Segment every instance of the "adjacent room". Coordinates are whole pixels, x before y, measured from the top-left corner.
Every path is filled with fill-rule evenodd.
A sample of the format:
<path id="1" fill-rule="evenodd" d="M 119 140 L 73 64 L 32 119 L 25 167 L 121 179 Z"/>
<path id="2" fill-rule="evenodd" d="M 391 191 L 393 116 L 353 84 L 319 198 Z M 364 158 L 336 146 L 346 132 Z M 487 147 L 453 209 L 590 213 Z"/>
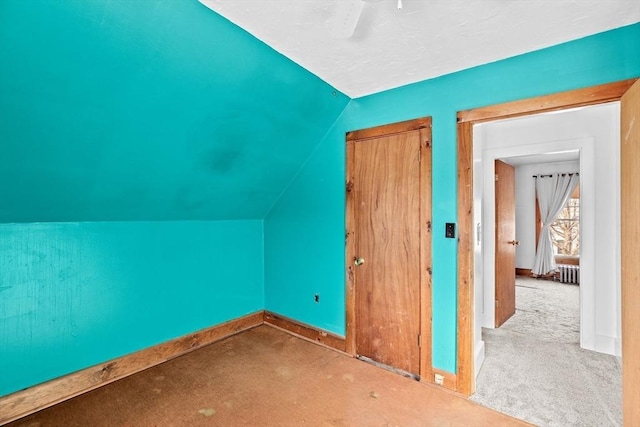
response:
<path id="1" fill-rule="evenodd" d="M 476 342 L 480 358 L 474 400 L 537 424 L 550 425 L 569 425 L 581 422 L 588 425 L 621 424 L 620 319 L 618 259 L 619 223 L 619 177 L 609 173 L 619 162 L 619 102 L 485 123 L 476 127 L 476 155 L 484 173 L 475 181 L 483 214 L 479 221 L 482 226 L 482 248 L 488 252 L 478 257 L 477 285 L 477 321 L 483 329 Z M 546 222 L 548 230 L 548 255 L 542 250 L 543 226 Z"/>
<path id="2" fill-rule="evenodd" d="M 628 385 L 640 380 L 637 360 L 624 356 L 639 351 L 640 315 L 624 308 L 640 300 L 638 275 L 631 262 L 640 234 L 632 220 L 640 207 L 630 187 L 638 174 L 640 45 L 640 3 L 628 0 L 548 1 L 297 0 L 64 0 L 4 0 L 0 2 L 0 408 L 0 425 L 302 425 L 522 425 L 526 423 L 470 401 L 485 353 L 481 330 L 494 321 L 494 279 L 473 252 L 494 247 L 476 239 L 492 231 L 473 217 L 487 200 L 469 180 L 491 173 L 494 159 L 541 154 L 508 148 L 532 142 L 545 153 L 572 152 L 580 174 L 580 346 L 618 357 L 622 364 L 624 425 L 640 422 L 640 392 Z M 592 132 L 567 133 L 555 138 L 538 131 L 517 132 L 515 124 L 525 115 L 543 111 L 542 120 L 557 121 L 586 104 L 618 124 L 608 135 L 609 153 Z M 523 168 L 525 175 L 556 173 L 544 168 Z M 574 119 L 589 131 L 594 118 Z M 502 138 L 508 142 L 482 146 Z"/>

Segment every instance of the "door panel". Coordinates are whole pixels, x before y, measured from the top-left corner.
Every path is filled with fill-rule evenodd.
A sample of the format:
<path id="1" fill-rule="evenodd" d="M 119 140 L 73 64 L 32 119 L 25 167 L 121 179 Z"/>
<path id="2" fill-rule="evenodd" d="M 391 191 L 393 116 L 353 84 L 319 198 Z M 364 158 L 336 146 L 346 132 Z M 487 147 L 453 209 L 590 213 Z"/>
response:
<path id="1" fill-rule="evenodd" d="M 622 272 L 621 279 L 622 339 L 623 425 L 628 426 L 636 426 L 640 424 L 640 360 L 637 356 L 640 352 L 640 281 L 640 269 L 638 265 L 638 253 L 640 253 L 640 193 L 637 186 L 640 181 L 640 79 L 621 97 L 621 261 Z"/>
<path id="2" fill-rule="evenodd" d="M 515 239 L 515 171 L 513 167 L 499 160 L 495 160 L 495 167 L 496 180 L 495 185 L 495 271 L 495 326 L 499 327 L 515 313 L 515 254 L 517 243 Z"/>
<path id="3" fill-rule="evenodd" d="M 365 262 L 355 267 L 356 299 L 356 353 L 381 363 L 415 374 L 420 372 L 420 350 L 418 340 L 420 332 L 420 253 L 420 130 L 355 141 L 353 158 L 355 239 L 355 254 Z"/>

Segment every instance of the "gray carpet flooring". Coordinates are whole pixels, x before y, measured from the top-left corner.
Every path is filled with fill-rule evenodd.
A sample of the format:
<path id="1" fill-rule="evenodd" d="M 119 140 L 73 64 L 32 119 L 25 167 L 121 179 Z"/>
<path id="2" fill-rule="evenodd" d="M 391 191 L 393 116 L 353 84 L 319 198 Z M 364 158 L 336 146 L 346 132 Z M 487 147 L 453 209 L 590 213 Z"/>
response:
<path id="1" fill-rule="evenodd" d="M 483 329 L 486 357 L 477 379 L 476 392 L 470 399 L 485 406 L 540 426 L 622 426 L 621 379 L 621 369 L 615 357 L 581 349 L 579 345 L 579 286 L 519 277 L 516 283 L 516 314 L 498 329 Z"/>

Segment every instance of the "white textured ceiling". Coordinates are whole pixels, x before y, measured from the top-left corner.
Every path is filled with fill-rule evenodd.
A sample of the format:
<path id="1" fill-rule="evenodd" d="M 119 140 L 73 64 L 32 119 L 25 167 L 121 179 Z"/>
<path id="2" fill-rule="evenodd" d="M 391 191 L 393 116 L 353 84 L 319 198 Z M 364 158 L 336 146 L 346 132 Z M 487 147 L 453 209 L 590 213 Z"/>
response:
<path id="1" fill-rule="evenodd" d="M 524 53 L 640 21 L 640 0 L 403 0 L 403 9 L 397 10 L 397 0 L 311 0 L 199 0 L 204 4 L 349 96 L 355 98 L 442 75 Z M 340 26 L 336 19 L 345 19 L 345 3 L 355 3 L 356 10 L 362 6 L 359 22 L 350 38 L 336 37 Z"/>

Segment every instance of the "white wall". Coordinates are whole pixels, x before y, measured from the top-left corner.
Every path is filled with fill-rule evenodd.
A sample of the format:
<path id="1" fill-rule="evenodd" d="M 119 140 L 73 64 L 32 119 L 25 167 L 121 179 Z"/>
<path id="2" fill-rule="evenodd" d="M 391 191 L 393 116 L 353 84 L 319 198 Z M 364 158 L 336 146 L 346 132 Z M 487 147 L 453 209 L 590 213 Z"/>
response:
<path id="1" fill-rule="evenodd" d="M 515 186 L 516 192 L 515 197 L 516 219 L 516 240 L 520 240 L 520 245 L 516 247 L 516 268 L 531 269 L 534 262 L 536 249 L 535 232 L 536 205 L 535 200 L 535 180 L 532 175 L 560 173 L 564 172 L 569 173 L 579 172 L 579 161 L 573 161 L 571 162 L 541 163 L 520 165 L 515 166 Z"/>
<path id="2" fill-rule="evenodd" d="M 483 260 L 475 263 L 475 327 L 476 361 L 482 361 L 481 326 L 492 328 L 494 324 L 494 220 L 494 159 L 545 153 L 557 151 L 580 150 L 581 200 L 581 347 L 619 356 L 619 333 L 620 311 L 618 295 L 620 289 L 619 262 L 619 102 L 603 105 L 486 123 L 474 126 L 474 218 L 482 229 L 481 241 L 476 242 L 476 256 Z"/>
<path id="3" fill-rule="evenodd" d="M 488 314 L 488 310 L 484 308 L 487 300 L 484 296 L 484 282 L 483 277 L 484 273 L 482 233 L 483 234 L 482 226 L 483 190 L 482 184 L 483 180 L 482 157 L 482 144 L 477 141 L 475 132 L 474 137 L 473 155 L 474 159 L 473 168 L 473 199 L 474 223 L 476 226 L 476 233 L 474 241 L 474 333 L 475 340 L 474 351 L 474 362 L 475 376 L 477 376 L 484 360 L 485 351 L 484 342 L 482 339 L 482 328 L 485 324 L 484 317 Z"/>

